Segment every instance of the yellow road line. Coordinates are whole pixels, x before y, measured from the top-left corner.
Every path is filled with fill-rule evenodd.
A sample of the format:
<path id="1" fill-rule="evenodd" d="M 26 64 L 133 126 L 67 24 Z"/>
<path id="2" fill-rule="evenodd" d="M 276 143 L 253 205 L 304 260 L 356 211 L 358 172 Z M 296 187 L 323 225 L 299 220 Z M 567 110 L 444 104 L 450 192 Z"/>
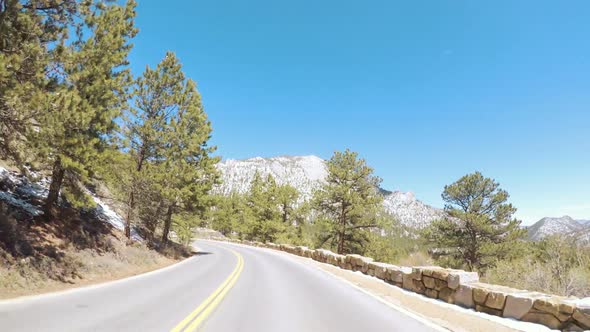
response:
<path id="1" fill-rule="evenodd" d="M 204 301 L 192 312 L 176 326 L 170 332 L 178 332 L 183 331 L 187 332 L 195 330 L 212 312 L 216 308 L 227 293 L 234 285 L 243 269 L 243 259 L 240 254 L 233 250 L 229 249 L 238 259 L 237 265 L 227 279 Z"/>
<path id="2" fill-rule="evenodd" d="M 200 315 L 186 328 L 185 332 L 191 332 L 196 330 L 208 317 L 219 304 L 223 299 L 227 293 L 233 286 L 236 282 L 240 274 L 243 269 L 243 263 L 242 263 L 237 274 L 228 285 L 222 292 L 221 294 L 214 299 L 213 303 L 205 308 L 201 315 Z"/>

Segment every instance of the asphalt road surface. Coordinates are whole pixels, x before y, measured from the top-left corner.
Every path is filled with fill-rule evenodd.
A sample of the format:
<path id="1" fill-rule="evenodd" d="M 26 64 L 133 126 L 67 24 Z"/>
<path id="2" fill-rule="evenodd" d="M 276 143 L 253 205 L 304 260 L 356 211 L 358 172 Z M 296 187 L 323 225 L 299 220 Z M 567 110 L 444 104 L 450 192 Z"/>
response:
<path id="1" fill-rule="evenodd" d="M 423 321 L 392 308 L 325 272 L 296 260 L 285 254 L 262 249 L 199 240 L 196 244 L 200 250 L 200 254 L 171 267 L 152 273 L 105 284 L 52 294 L 0 302 L 0 331 L 183 331 L 305 332 L 326 331 L 433 331 L 438 330 Z"/>

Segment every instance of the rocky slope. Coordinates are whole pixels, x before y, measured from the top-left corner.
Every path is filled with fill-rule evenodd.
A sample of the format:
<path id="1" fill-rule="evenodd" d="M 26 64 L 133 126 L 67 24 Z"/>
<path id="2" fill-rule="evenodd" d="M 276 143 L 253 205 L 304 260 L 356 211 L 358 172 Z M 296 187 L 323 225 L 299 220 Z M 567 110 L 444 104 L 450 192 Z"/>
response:
<path id="1" fill-rule="evenodd" d="M 537 241 L 549 236 L 558 234 L 575 236 L 581 239 L 585 240 L 586 238 L 590 239 L 590 226 L 586 220 L 575 220 L 567 215 L 559 218 L 549 217 L 543 218 L 528 228 L 528 237 L 530 240 Z"/>
<path id="2" fill-rule="evenodd" d="M 257 171 L 264 176 L 271 174 L 279 184 L 288 184 L 298 189 L 301 194 L 301 200 L 307 200 L 311 198 L 314 190 L 318 188 L 327 176 L 325 161 L 317 156 L 280 156 L 282 157 L 265 158 L 257 157 L 244 160 L 226 160 L 217 165 L 221 172 L 223 183 L 214 190 L 218 193 L 227 195 L 233 192 L 243 193 L 247 191 L 254 176 Z M 384 206 L 387 212 L 393 215 L 405 225 L 416 228 L 422 228 L 443 215 L 443 211 L 427 205 L 417 199 L 413 193 L 393 192 L 382 190 L 384 196 Z"/>
<path id="3" fill-rule="evenodd" d="M 327 170 L 323 160 L 315 156 L 300 156 L 292 157 L 280 156 L 282 157 L 265 158 L 257 157 L 244 160 L 227 160 L 218 164 L 218 168 L 222 174 L 223 184 L 215 189 L 216 192 L 224 195 L 228 195 L 232 192 L 244 193 L 248 190 L 256 172 L 264 176 L 271 174 L 280 185 L 288 184 L 298 189 L 303 200 L 311 198 L 313 192 L 325 178 L 327 175 Z"/>
<path id="4" fill-rule="evenodd" d="M 397 217 L 400 222 L 407 226 L 420 229 L 429 225 L 432 221 L 444 217 L 444 213 L 443 210 L 430 206 L 418 200 L 412 192 L 405 192 L 395 191 L 390 194 L 385 196 L 383 204 L 387 212 Z"/>

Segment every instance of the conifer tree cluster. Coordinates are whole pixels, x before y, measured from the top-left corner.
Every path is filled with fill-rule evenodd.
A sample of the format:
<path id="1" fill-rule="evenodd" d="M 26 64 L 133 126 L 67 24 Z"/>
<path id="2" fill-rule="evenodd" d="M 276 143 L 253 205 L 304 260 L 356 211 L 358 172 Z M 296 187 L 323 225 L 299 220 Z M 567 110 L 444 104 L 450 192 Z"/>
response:
<path id="1" fill-rule="evenodd" d="M 383 199 L 378 189 L 380 179 L 373 175 L 373 171 L 357 153 L 347 150 L 343 152 L 335 152 L 331 159 L 327 162 L 328 174 L 326 181 L 315 193 L 312 200 L 308 202 L 300 202 L 297 189 L 287 185 L 278 185 L 271 175 L 264 177 L 256 173 L 247 192 L 243 194 L 233 193 L 226 197 L 218 197 L 212 213 L 209 217 L 211 226 L 225 235 L 234 235 L 243 239 L 267 242 L 281 241 L 290 243 L 332 248 L 341 253 L 362 253 L 369 252 L 369 240 L 391 223 L 391 219 L 383 213 L 381 205 Z"/>
<path id="2" fill-rule="evenodd" d="M 58 216 L 64 204 L 77 208 L 93 206 L 88 194 L 88 185 L 99 178 L 110 184 L 125 206 L 126 234 L 130 238 L 133 225 L 145 231 L 148 238 L 153 239 L 157 231 L 161 231 L 161 242 L 166 244 L 171 229 L 187 230 L 186 223 L 192 223 L 207 210 L 211 202 L 208 193 L 219 177 L 215 168 L 218 158 L 210 156 L 216 148 L 208 145 L 212 130 L 194 81 L 184 76 L 180 62 L 172 52 L 168 52 L 155 69 L 147 67 L 141 77 L 134 78 L 129 68 L 128 55 L 132 48 L 132 39 L 139 32 L 134 24 L 136 1 L 130 0 L 123 3 L 104 0 L 1 0 L 0 5 L 0 150 L 3 159 L 10 159 L 25 170 L 27 164 L 52 176 L 44 205 L 44 218 L 49 222 Z"/>
<path id="3" fill-rule="evenodd" d="M 249 191 L 244 194 L 233 193 L 226 197 L 218 197 L 216 206 L 210 218 L 212 227 L 225 235 L 236 234 L 239 238 L 264 242 L 273 242 L 279 240 L 292 242 L 298 225 L 298 213 L 302 210 L 296 207 L 299 195 L 296 189 L 289 185 L 278 185 L 272 175 L 262 177 L 257 171 L 251 183 Z"/>

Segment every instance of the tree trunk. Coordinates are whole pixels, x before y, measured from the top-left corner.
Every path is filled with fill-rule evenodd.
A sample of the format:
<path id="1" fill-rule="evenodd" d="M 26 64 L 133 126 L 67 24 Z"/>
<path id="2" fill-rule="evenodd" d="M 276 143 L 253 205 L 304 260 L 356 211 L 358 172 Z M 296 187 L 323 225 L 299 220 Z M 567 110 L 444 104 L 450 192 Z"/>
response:
<path id="1" fill-rule="evenodd" d="M 148 230 L 149 240 L 152 244 L 155 240 L 155 234 L 156 228 L 160 218 L 161 212 L 163 208 L 164 207 L 162 202 L 160 202 L 153 216 L 151 216 L 147 223 L 146 229 Z"/>
<path id="2" fill-rule="evenodd" d="M 164 246 L 166 246 L 168 242 L 168 235 L 170 231 L 171 225 L 172 220 L 171 220 L 173 212 L 173 205 L 169 205 L 166 216 L 163 232 L 162 237 L 162 241 L 161 241 Z"/>
<path id="3" fill-rule="evenodd" d="M 131 237 L 131 225 L 133 217 L 133 212 L 135 205 L 134 193 L 137 185 L 136 175 L 138 176 L 141 171 L 144 159 L 145 159 L 145 150 L 143 146 L 139 152 L 138 160 L 137 161 L 135 170 L 137 174 L 132 174 L 132 182 L 130 187 L 129 196 L 128 194 L 127 214 L 125 222 L 125 235 L 129 240 Z"/>
<path id="4" fill-rule="evenodd" d="M 134 205 L 134 189 L 132 188 L 129 193 L 128 206 L 127 214 L 125 222 L 125 235 L 129 240 L 131 237 L 131 225 L 133 213 Z"/>
<path id="5" fill-rule="evenodd" d="M 344 252 L 345 233 L 345 225 L 343 222 L 341 229 L 341 230 L 339 233 L 339 241 L 337 251 L 337 253 L 342 255 Z"/>
<path id="6" fill-rule="evenodd" d="M 65 171 L 62 167 L 59 157 L 54 163 L 52 173 L 51 181 L 48 195 L 46 199 L 44 208 L 46 217 L 52 216 L 52 207 L 56 206 L 59 198 L 59 194 L 63 181 Z"/>
<path id="7" fill-rule="evenodd" d="M 142 169 L 142 166 L 145 159 L 145 149 L 143 146 L 139 152 L 139 156 L 137 161 L 135 170 L 137 174 L 132 174 L 132 182 L 130 188 L 128 199 L 128 207 L 127 214 L 125 222 L 125 235 L 129 240 L 131 237 L 131 226 L 135 204 L 134 195 L 137 183 L 136 179 L 136 175 L 138 176 Z"/>
<path id="8" fill-rule="evenodd" d="M 285 223 L 286 224 L 288 220 L 288 206 L 289 205 L 285 204 L 283 206 L 283 223 Z"/>
<path id="9" fill-rule="evenodd" d="M 346 219 L 345 208 L 343 204 L 340 220 L 341 225 L 341 229 L 339 232 L 339 236 L 337 252 L 339 254 L 343 254 L 344 252 L 345 235 L 346 229 Z"/>

